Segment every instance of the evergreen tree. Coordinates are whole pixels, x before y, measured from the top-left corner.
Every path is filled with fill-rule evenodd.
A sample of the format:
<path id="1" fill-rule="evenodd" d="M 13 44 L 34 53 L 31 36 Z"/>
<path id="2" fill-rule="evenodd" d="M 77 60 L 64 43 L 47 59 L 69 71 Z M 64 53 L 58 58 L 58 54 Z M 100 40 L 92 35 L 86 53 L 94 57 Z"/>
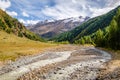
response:
<path id="1" fill-rule="evenodd" d="M 109 35 L 108 39 L 109 47 L 115 48 L 113 47 L 116 45 L 117 33 L 117 24 L 115 20 L 113 19 L 110 26 L 109 27 Z"/>
<path id="2" fill-rule="evenodd" d="M 81 45 L 85 44 L 85 41 L 83 37 L 80 39 L 80 44 L 83 44 Z"/>
<path id="3" fill-rule="evenodd" d="M 120 9 L 118 9 L 118 11 L 116 15 L 116 17 L 115 15 L 109 27 L 109 34 L 108 41 L 109 39 L 108 43 L 109 41 L 109 46 L 107 47 L 110 47 L 114 49 L 120 49 Z"/>
<path id="4" fill-rule="evenodd" d="M 96 32 L 94 41 L 97 47 L 98 46 L 104 46 L 104 41 L 103 43 L 104 40 L 103 31 L 100 29 Z"/>

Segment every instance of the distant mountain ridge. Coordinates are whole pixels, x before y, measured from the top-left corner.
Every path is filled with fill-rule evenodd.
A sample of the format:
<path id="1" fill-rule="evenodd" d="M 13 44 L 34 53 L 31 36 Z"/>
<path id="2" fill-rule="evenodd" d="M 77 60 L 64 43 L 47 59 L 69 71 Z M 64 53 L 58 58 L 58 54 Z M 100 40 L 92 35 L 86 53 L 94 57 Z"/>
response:
<path id="1" fill-rule="evenodd" d="M 0 30 L 2 30 L 10 34 L 11 33 L 15 34 L 15 35 L 20 37 L 24 37 L 34 40 L 42 41 L 44 40 L 37 35 L 26 29 L 24 25 L 20 23 L 17 19 L 13 18 L 10 16 L 4 11 L 0 9 Z"/>
<path id="2" fill-rule="evenodd" d="M 72 30 L 73 29 L 84 22 L 84 21 L 88 21 L 87 20 L 91 18 L 89 17 L 85 17 L 79 16 L 81 17 L 74 17 L 65 19 L 52 21 L 49 21 L 45 20 L 47 21 L 42 21 L 34 25 L 26 27 L 29 29 L 33 32 L 41 36 L 42 37 L 46 38 L 50 38 L 55 37 L 55 36 L 60 34 L 61 33 Z"/>

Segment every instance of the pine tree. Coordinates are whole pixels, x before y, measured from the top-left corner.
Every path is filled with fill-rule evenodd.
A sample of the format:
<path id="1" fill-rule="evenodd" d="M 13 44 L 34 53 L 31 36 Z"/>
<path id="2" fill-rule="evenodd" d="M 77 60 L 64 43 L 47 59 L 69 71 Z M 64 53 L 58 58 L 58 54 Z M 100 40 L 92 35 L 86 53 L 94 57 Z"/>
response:
<path id="1" fill-rule="evenodd" d="M 103 40 L 104 41 L 103 31 L 100 29 L 96 32 L 94 41 L 97 47 L 98 46 L 104 46 Z"/>
<path id="2" fill-rule="evenodd" d="M 120 9 L 118 9 L 118 11 L 116 15 L 116 17 L 115 15 L 109 27 L 109 36 L 108 38 L 109 42 L 108 40 L 109 46 L 107 47 L 110 47 L 114 49 L 120 49 Z"/>
<path id="3" fill-rule="evenodd" d="M 80 39 L 80 44 L 83 44 L 81 45 L 85 44 L 85 41 L 83 37 Z"/>
<path id="4" fill-rule="evenodd" d="M 113 19 L 110 26 L 109 27 L 109 35 L 108 39 L 109 47 L 115 48 L 116 44 L 117 34 L 117 24 L 115 20 L 116 19 Z"/>

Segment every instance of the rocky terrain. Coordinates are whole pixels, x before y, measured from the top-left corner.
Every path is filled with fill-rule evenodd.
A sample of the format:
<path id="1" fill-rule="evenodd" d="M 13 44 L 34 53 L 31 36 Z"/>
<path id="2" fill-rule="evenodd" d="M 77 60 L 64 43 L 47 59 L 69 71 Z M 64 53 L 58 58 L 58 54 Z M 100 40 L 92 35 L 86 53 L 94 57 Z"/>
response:
<path id="1" fill-rule="evenodd" d="M 41 36 L 45 38 L 50 38 L 55 36 L 59 34 L 64 32 L 69 31 L 78 26 L 89 19 L 89 17 L 81 17 L 83 16 L 78 17 L 74 18 L 74 17 L 66 19 L 51 21 L 45 20 L 47 21 L 42 21 L 34 25 L 29 25 L 27 28 L 33 32 L 40 35 Z"/>
<path id="2" fill-rule="evenodd" d="M 96 79 L 99 75 L 100 71 L 100 69 L 104 69 L 105 67 L 103 64 L 111 59 L 111 55 L 110 55 L 106 52 L 95 48 L 93 47 L 81 47 L 71 46 L 67 48 L 64 48 L 49 50 L 41 54 L 36 55 L 22 58 L 15 61 L 16 62 L 11 62 L 10 64 L 6 65 L 0 69 L 0 80 L 17 80 L 15 79 L 22 80 L 62 80 L 60 79 L 65 80 L 92 80 Z"/>
<path id="3" fill-rule="evenodd" d="M 104 68 L 106 69 L 101 69 L 98 77 L 98 80 L 120 80 L 120 54 L 119 50 L 117 51 L 105 50 L 111 53 L 110 54 L 112 55 L 112 60 L 111 60 L 103 65 L 107 66 Z"/>

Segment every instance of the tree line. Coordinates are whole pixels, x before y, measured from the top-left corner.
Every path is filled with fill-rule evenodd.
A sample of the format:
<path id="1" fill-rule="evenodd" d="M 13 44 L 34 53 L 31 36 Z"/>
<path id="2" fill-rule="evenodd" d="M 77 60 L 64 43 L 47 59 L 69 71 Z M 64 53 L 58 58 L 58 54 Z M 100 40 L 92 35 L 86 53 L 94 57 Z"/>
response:
<path id="1" fill-rule="evenodd" d="M 78 44 L 92 44 L 96 46 L 103 47 L 105 47 L 115 49 L 120 49 L 120 8 L 119 8 L 116 14 L 113 18 L 109 26 L 108 26 L 104 29 L 102 30 L 100 29 L 96 32 L 91 35 L 82 37 L 78 40 L 75 40 L 75 43 Z"/>

